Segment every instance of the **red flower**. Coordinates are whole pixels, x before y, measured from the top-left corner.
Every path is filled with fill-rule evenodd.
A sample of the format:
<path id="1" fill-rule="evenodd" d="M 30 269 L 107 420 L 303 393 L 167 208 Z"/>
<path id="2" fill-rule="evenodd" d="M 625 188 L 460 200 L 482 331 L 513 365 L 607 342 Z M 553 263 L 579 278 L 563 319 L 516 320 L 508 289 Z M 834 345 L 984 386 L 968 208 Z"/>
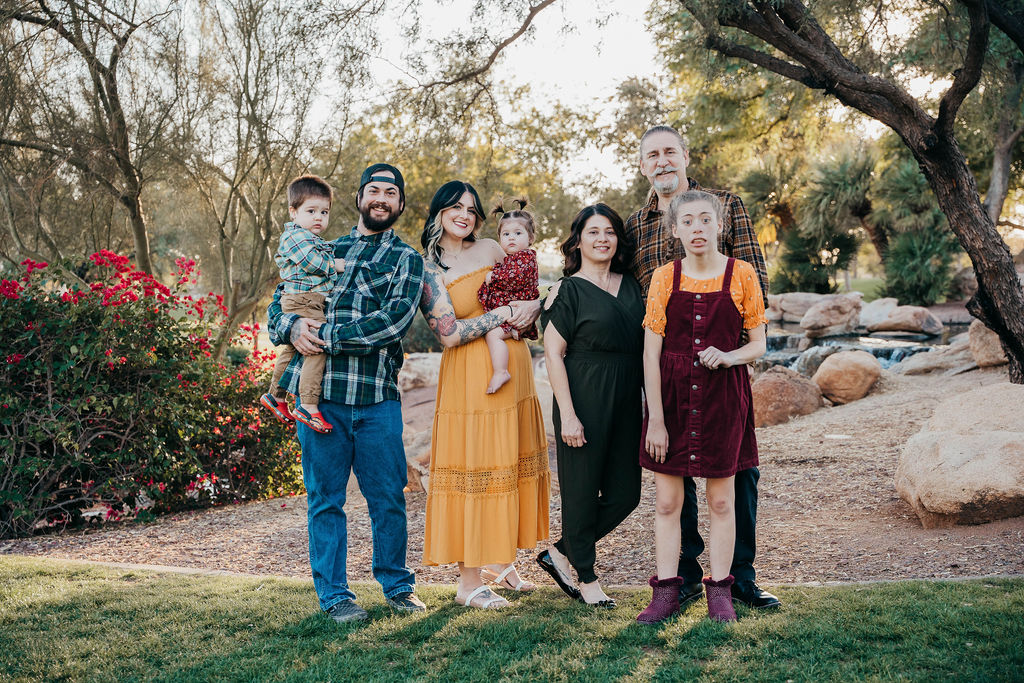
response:
<path id="1" fill-rule="evenodd" d="M 19 353 L 14 353 L 6 356 L 6 360 L 7 364 L 16 364 L 23 360 L 25 356 Z M 4 407 L 7 408 L 6 404 Z"/>
<path id="2" fill-rule="evenodd" d="M 0 296 L 10 299 L 19 299 L 19 294 L 23 288 L 19 282 L 5 279 L 0 281 Z"/>
<path id="3" fill-rule="evenodd" d="M 48 266 L 48 262 L 35 262 L 34 260 L 27 258 L 21 262 L 21 265 L 25 266 L 26 270 L 25 277 L 29 276 L 35 270 L 42 270 Z"/>

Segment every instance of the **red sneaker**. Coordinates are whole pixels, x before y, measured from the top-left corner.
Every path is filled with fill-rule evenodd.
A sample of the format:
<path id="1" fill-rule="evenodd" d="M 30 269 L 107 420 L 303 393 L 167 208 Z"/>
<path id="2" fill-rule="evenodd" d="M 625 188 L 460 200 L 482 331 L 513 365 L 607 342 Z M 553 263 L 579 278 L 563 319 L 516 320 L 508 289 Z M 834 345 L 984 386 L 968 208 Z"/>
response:
<path id="1" fill-rule="evenodd" d="M 260 401 L 261 405 L 270 410 L 278 420 L 286 424 L 293 424 L 296 418 L 289 410 L 287 404 L 284 400 L 278 400 L 271 394 L 267 393 L 261 396 Z"/>
<path id="2" fill-rule="evenodd" d="M 296 420 L 304 424 L 313 430 L 319 433 L 325 434 L 329 433 L 333 430 L 333 426 L 325 420 L 320 412 L 312 413 L 297 405 L 294 415 Z"/>

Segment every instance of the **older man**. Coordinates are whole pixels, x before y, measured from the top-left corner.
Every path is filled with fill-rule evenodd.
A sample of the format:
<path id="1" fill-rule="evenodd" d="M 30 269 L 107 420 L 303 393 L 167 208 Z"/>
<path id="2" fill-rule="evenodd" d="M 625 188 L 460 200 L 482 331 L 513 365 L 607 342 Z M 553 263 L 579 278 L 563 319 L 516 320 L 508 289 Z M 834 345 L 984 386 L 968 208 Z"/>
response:
<path id="1" fill-rule="evenodd" d="M 309 558 L 321 608 L 337 622 L 367 619 L 367 614 L 357 603 L 347 581 L 347 534 L 344 507 L 349 476 L 354 470 L 370 514 L 373 543 L 373 575 L 382 586 L 387 603 L 398 612 L 414 612 L 426 609 L 414 593 L 415 576 L 406 564 L 407 524 L 404 491 L 407 469 L 402 438 L 402 422 L 397 376 L 403 362 L 401 340 L 415 316 L 422 290 L 423 258 L 395 235 L 392 226 L 404 210 L 404 180 L 399 170 L 388 164 L 373 164 L 363 172 L 355 201 L 360 215 L 358 224 L 333 243 L 335 257 L 344 259 L 346 265 L 326 303 L 326 324 L 282 312 L 279 304 L 280 286 L 268 311 L 270 337 L 276 344 L 288 339 L 302 355 L 327 354 L 320 409 L 334 430 L 324 434 L 300 424 L 298 431 L 308 503 Z M 298 363 L 294 360 L 282 377 L 281 386 L 296 394 L 299 380 Z"/>
<path id="2" fill-rule="evenodd" d="M 688 190 L 703 190 L 719 197 L 725 209 L 719 247 L 724 254 L 749 262 L 757 272 L 762 291 L 766 297 L 768 283 L 765 262 L 748 214 L 740 198 L 727 191 L 703 188 L 686 174 L 690 154 L 681 135 L 672 127 L 661 125 L 650 128 L 643 136 L 640 145 L 640 171 L 652 186 L 647 204 L 628 218 L 625 229 L 637 246 L 631 269 L 646 295 L 656 268 L 686 256 L 682 246 L 673 236 L 671 226 L 662 224 L 662 216 L 673 198 Z M 777 597 L 756 586 L 753 564 L 756 550 L 756 522 L 758 469 L 754 467 L 735 474 L 736 537 L 732 573 L 735 578 L 732 593 L 734 600 L 758 609 L 778 607 L 780 603 Z M 681 606 L 701 597 L 703 572 L 697 558 L 704 549 L 704 543 L 697 529 L 696 487 L 693 478 L 685 478 L 685 500 L 681 516 L 682 539 L 678 573 L 684 582 L 679 595 Z"/>

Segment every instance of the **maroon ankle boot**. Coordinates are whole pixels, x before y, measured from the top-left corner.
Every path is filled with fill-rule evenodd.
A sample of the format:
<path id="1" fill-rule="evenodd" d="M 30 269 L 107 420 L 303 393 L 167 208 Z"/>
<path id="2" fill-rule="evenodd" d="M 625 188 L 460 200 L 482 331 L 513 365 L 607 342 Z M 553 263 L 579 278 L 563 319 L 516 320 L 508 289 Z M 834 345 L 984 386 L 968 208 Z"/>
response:
<path id="1" fill-rule="evenodd" d="M 719 622 L 736 622 L 737 618 L 732 601 L 731 588 L 734 582 L 734 577 L 730 574 L 726 578 L 716 582 L 709 577 L 704 577 L 703 582 L 706 588 L 706 592 L 709 618 Z"/>
<path id="2" fill-rule="evenodd" d="M 651 624 L 658 623 L 678 613 L 679 609 L 679 590 L 683 583 L 683 579 L 679 576 L 661 580 L 655 576 L 651 576 L 649 583 L 653 590 L 652 600 L 646 609 L 636 619 L 638 623 Z"/>

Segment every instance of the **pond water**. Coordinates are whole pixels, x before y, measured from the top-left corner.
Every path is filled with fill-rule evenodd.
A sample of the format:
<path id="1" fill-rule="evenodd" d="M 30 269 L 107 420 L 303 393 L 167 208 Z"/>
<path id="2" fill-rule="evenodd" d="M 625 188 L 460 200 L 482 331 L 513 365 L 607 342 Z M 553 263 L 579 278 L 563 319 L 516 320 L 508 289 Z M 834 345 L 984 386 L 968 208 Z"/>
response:
<path id="1" fill-rule="evenodd" d="M 948 345 L 950 339 L 966 331 L 970 325 L 946 323 L 941 334 L 933 336 L 919 333 L 881 332 L 826 337 L 811 339 L 810 346 L 838 346 L 846 350 L 864 350 L 877 357 L 884 369 L 914 354 L 931 350 L 939 346 Z M 796 323 L 771 322 L 768 328 L 767 353 L 756 365 L 762 370 L 775 365 L 791 366 L 799 356 L 801 342 L 806 344 L 804 332 Z"/>

